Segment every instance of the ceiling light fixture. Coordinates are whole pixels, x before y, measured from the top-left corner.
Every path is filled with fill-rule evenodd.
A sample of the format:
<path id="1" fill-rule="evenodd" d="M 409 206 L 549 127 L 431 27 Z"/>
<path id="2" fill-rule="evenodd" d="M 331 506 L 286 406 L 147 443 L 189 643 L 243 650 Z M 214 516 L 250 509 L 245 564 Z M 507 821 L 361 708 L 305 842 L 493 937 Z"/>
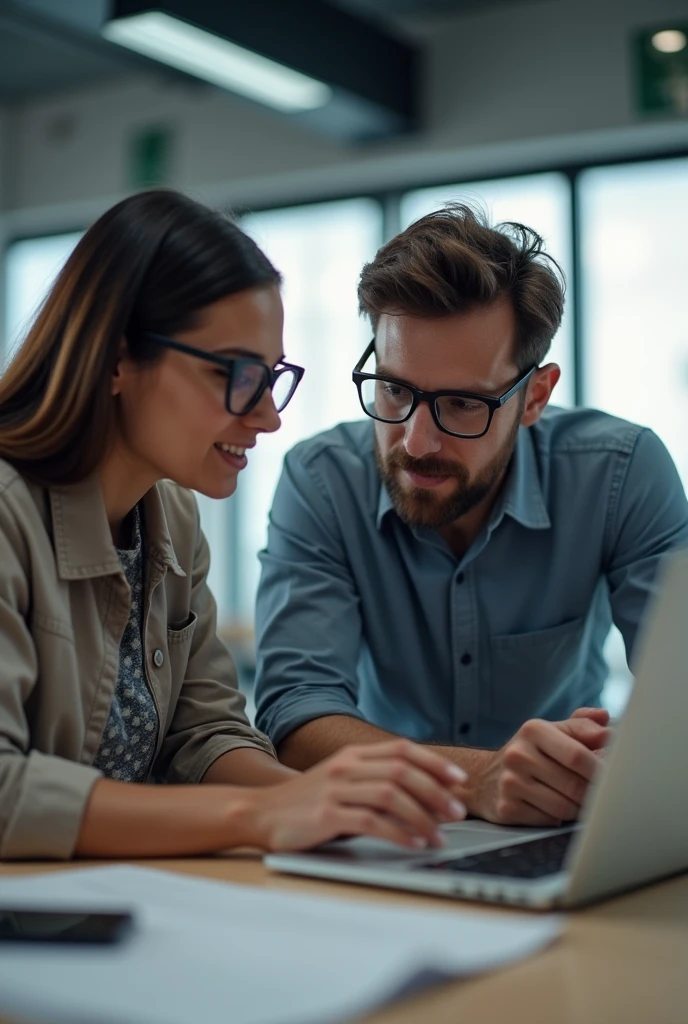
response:
<path id="1" fill-rule="evenodd" d="M 686 35 L 683 31 L 671 29 L 667 29 L 655 33 L 652 37 L 651 42 L 653 47 L 660 52 L 665 53 L 676 53 L 685 49 L 688 43 L 688 39 Z"/>
<path id="2" fill-rule="evenodd" d="M 333 93 L 329 85 L 177 18 L 161 12 L 151 11 L 120 18 L 107 22 L 102 29 L 104 38 L 206 81 L 282 111 L 292 113 L 317 109 L 327 104 Z"/>

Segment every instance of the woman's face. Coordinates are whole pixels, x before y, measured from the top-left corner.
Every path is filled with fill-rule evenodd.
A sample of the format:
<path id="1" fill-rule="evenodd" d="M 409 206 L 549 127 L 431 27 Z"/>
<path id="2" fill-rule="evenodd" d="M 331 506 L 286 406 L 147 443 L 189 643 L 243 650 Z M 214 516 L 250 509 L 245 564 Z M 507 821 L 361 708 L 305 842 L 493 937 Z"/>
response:
<path id="1" fill-rule="evenodd" d="M 120 406 L 120 434 L 117 447 L 132 471 L 151 481 L 167 478 L 214 498 L 225 498 L 235 491 L 239 472 L 244 468 L 260 433 L 276 431 L 281 423 L 268 388 L 254 408 L 246 415 L 232 415 L 225 407 L 226 378 L 220 366 L 189 354 L 161 347 L 161 359 L 152 365 L 140 365 L 125 357 L 120 363 L 113 381 L 113 393 L 118 395 Z M 283 306 L 277 286 L 248 289 L 215 302 L 201 312 L 197 327 L 174 334 L 174 340 L 226 358 L 254 356 L 272 368 L 282 359 Z"/>

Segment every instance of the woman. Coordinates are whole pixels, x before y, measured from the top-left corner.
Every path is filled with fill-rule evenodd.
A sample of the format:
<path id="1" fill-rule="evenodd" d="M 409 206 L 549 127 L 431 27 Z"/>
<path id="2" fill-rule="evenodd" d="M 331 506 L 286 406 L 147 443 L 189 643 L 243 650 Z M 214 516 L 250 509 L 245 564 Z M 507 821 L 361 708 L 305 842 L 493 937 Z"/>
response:
<path id="1" fill-rule="evenodd" d="M 229 497 L 260 433 L 274 431 L 303 371 L 283 362 L 280 276 L 255 244 L 227 219 L 173 192 L 155 191 L 128 198 L 106 213 L 83 237 L 58 278 L 23 345 L 0 382 L 0 858 L 130 857 L 201 854 L 243 844 L 274 850 L 303 848 L 344 833 L 373 835 L 414 847 L 439 844 L 438 823 L 465 815 L 450 790 L 461 774 L 441 757 L 404 741 L 348 749 L 301 776 L 280 765 L 268 740 L 248 725 L 231 660 L 215 632 L 215 606 L 206 582 L 209 554 L 190 487 L 214 498 Z M 163 780 L 166 786 L 130 785 Z"/>

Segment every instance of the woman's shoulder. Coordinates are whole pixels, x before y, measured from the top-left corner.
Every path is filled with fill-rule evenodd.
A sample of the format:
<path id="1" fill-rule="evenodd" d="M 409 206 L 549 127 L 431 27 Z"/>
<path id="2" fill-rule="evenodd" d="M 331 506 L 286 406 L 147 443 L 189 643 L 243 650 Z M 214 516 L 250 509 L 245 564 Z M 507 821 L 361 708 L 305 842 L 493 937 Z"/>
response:
<path id="1" fill-rule="evenodd" d="M 20 512 L 24 509 L 34 509 L 41 501 L 45 494 L 45 489 L 39 485 L 31 482 L 9 461 L 0 458 L 0 508 L 7 510 L 14 509 Z"/>
<path id="2" fill-rule="evenodd" d="M 11 548 L 17 551 L 27 551 L 37 543 L 41 544 L 46 532 L 49 517 L 47 492 L 45 488 L 36 483 L 30 481 L 10 462 L 0 458 L 0 533 L 3 549 Z"/>
<path id="3" fill-rule="evenodd" d="M 7 490 L 18 483 L 25 483 L 24 479 L 12 463 L 0 458 L 0 494 L 4 494 Z"/>

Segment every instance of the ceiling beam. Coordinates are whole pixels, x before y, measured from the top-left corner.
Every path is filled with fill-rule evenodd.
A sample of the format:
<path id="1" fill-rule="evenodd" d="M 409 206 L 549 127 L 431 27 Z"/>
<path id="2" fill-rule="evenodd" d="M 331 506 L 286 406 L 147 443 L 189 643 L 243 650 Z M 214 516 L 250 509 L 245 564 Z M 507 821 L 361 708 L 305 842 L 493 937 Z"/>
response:
<path id="1" fill-rule="evenodd" d="M 420 55 L 417 49 L 365 20 L 320 0 L 247 0 L 237 3 L 202 0 L 113 0 L 111 19 L 123 18 L 153 10 L 164 13 L 224 38 L 238 45 L 328 84 L 333 90 L 332 100 L 320 109 L 289 115 L 331 135 L 347 138 L 379 137 L 412 130 L 418 126 L 420 74 Z"/>

